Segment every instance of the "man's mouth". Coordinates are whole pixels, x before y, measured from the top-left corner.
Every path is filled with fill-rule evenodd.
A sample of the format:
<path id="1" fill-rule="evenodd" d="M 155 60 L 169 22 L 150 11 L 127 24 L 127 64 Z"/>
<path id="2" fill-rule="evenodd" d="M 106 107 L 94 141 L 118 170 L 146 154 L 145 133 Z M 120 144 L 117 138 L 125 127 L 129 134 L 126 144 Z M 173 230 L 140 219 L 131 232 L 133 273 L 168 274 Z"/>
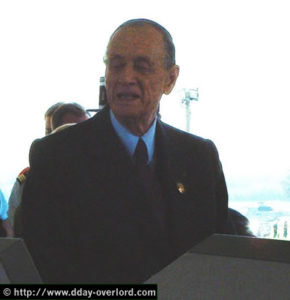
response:
<path id="1" fill-rule="evenodd" d="M 135 93 L 130 93 L 122 92 L 117 94 L 118 99 L 123 100 L 134 100 L 140 97 L 139 96 L 139 95 Z"/>

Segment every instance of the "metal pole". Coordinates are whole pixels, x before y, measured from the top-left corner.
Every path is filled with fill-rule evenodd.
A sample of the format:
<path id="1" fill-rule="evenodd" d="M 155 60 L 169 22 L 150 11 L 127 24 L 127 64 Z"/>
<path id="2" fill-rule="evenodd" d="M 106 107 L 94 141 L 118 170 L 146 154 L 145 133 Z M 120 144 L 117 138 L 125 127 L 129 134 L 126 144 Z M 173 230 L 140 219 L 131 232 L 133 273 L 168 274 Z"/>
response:
<path id="1" fill-rule="evenodd" d="M 191 115 L 191 108 L 190 101 L 187 97 L 185 101 L 186 109 L 186 131 L 189 132 L 190 132 Z"/>

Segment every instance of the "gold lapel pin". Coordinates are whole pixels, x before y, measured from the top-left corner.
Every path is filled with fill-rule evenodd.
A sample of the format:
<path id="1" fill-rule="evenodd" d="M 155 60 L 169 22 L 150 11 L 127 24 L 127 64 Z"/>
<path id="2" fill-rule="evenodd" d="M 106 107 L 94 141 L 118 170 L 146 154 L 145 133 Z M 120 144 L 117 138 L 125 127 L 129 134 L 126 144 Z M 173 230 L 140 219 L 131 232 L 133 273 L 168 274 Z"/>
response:
<path id="1" fill-rule="evenodd" d="M 178 192 L 181 194 L 184 194 L 185 192 L 185 187 L 183 183 L 179 182 L 176 183 L 176 184 Z"/>

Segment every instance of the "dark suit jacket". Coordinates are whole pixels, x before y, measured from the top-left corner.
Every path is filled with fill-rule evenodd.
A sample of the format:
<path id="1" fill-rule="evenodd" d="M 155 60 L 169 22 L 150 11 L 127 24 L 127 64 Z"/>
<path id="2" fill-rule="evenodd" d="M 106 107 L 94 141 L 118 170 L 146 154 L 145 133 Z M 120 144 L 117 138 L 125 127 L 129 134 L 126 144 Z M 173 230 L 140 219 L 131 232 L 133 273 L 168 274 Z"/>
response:
<path id="1" fill-rule="evenodd" d="M 91 119 L 37 141 L 32 145 L 30 153 L 30 170 L 24 191 L 21 210 L 22 234 L 45 282 L 58 283 L 114 283 L 143 282 L 193 246 L 193 245 L 214 232 L 223 232 L 226 223 L 227 211 L 227 191 L 221 166 L 215 146 L 212 142 L 184 132 L 158 121 L 156 134 L 157 170 L 165 195 L 168 222 L 167 231 L 169 238 L 164 245 L 161 235 L 150 215 L 146 202 L 137 185 L 133 165 L 127 152 L 112 127 L 106 108 Z M 178 182 L 184 186 L 184 193 L 179 193 L 177 186 Z"/>

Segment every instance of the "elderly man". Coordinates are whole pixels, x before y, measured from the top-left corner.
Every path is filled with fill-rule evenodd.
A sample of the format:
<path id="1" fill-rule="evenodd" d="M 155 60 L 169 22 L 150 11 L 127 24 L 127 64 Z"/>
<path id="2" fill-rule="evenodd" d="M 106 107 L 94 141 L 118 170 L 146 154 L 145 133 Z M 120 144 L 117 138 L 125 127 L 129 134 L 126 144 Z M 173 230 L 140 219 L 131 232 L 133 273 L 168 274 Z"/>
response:
<path id="1" fill-rule="evenodd" d="M 188 250 L 196 243 L 214 232 L 224 232 L 227 216 L 227 191 L 221 166 L 215 146 L 211 141 L 183 132 L 163 123 L 155 117 L 162 95 L 170 93 L 178 77 L 179 69 L 175 62 L 175 49 L 170 34 L 161 25 L 149 20 L 139 19 L 125 22 L 111 35 L 106 54 L 106 87 L 109 106 L 87 121 L 71 127 L 58 134 L 46 137 L 34 144 L 30 152 L 31 168 L 25 189 L 22 209 L 23 235 L 43 279 L 46 283 L 137 283 L 143 282 Z"/>

